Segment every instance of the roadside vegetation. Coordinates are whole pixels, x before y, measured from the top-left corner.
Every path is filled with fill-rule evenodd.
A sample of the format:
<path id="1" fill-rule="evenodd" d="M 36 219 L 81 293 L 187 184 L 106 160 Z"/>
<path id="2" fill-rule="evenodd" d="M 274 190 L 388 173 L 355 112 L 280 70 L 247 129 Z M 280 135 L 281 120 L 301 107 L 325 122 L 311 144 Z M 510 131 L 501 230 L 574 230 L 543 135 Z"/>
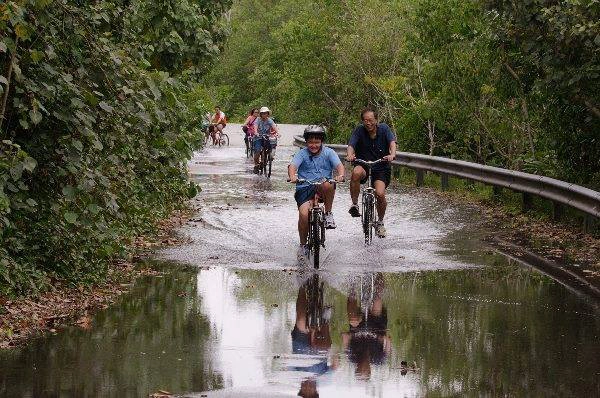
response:
<path id="1" fill-rule="evenodd" d="M 231 0 L 131 0 L 70 1 L 64 0 L 14 0 L 0 3 L 0 298 L 39 293 L 54 285 L 74 285 L 98 283 L 105 281 L 111 261 L 126 257 L 133 237 L 146 233 L 155 223 L 196 193 L 196 187 L 187 180 L 186 161 L 200 144 L 199 117 L 208 110 L 210 100 L 199 81 L 221 49 L 228 30 L 222 16 L 231 5 Z"/>
<path id="2" fill-rule="evenodd" d="M 354 0 L 348 1 L 238 0 L 232 10 L 232 34 L 215 67 L 206 78 L 215 97 L 230 114 L 245 114 L 252 106 L 269 105 L 280 121 L 300 123 L 323 123 L 331 127 L 333 141 L 345 142 L 359 118 L 359 110 L 368 103 L 378 106 L 382 120 L 390 124 L 397 133 L 400 150 L 448 157 L 546 175 L 600 190 L 600 2 L 593 0 L 538 1 L 470 0 Z"/>

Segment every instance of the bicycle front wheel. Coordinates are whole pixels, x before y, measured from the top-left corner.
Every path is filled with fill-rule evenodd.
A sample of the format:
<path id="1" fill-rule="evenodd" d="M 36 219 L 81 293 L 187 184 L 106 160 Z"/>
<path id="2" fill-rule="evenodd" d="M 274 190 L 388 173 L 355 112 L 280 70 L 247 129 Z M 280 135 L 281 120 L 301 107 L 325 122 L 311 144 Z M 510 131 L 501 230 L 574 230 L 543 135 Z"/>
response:
<path id="1" fill-rule="evenodd" d="M 369 195 L 365 195 L 363 198 L 363 207 L 362 218 L 363 230 L 365 238 L 365 244 L 370 245 L 372 241 L 372 234 L 374 214 L 374 200 L 373 196 Z"/>
<path id="2" fill-rule="evenodd" d="M 269 156 L 268 167 L 268 172 L 267 176 L 269 179 L 271 175 L 272 165 L 272 160 Z"/>
<path id="3" fill-rule="evenodd" d="M 311 227 L 311 232 L 312 238 L 311 245 L 312 243 L 313 260 L 314 268 L 318 270 L 319 266 L 321 241 L 321 231 L 320 229 L 322 224 L 320 219 L 320 215 L 317 213 L 315 213 L 313 219 Z"/>
<path id="4" fill-rule="evenodd" d="M 261 173 L 264 175 L 266 175 L 267 171 L 267 164 L 268 162 L 267 157 L 268 155 L 266 150 L 264 148 L 261 153 Z"/>

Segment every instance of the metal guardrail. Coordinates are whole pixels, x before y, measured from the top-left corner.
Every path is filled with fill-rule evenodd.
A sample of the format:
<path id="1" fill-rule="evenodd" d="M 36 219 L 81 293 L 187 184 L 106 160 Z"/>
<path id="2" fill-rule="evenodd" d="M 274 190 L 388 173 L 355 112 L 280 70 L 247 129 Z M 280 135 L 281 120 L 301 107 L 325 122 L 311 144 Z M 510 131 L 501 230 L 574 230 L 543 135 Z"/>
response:
<path id="1" fill-rule="evenodd" d="M 442 179 L 442 188 L 448 188 L 448 176 L 471 180 L 494 186 L 495 191 L 500 187 L 523 193 L 524 208 L 530 206 L 531 202 L 530 195 L 535 195 L 552 201 L 554 205 L 554 217 L 559 218 L 562 213 L 561 206 L 565 205 L 579 210 L 592 217 L 600 218 L 600 192 L 595 191 L 578 185 L 569 183 L 544 176 L 537 175 L 464 161 L 446 158 L 406 152 L 397 152 L 396 157 L 392 164 L 413 169 L 417 172 L 417 185 L 422 185 L 424 172 L 429 171 L 440 175 Z M 346 152 L 346 145 L 332 145 L 328 146 L 335 150 L 338 155 L 345 156 Z M 301 147 L 307 146 L 302 136 L 294 136 L 294 145 Z M 589 229 L 589 224 L 593 222 L 591 218 L 586 217 L 585 228 Z"/>

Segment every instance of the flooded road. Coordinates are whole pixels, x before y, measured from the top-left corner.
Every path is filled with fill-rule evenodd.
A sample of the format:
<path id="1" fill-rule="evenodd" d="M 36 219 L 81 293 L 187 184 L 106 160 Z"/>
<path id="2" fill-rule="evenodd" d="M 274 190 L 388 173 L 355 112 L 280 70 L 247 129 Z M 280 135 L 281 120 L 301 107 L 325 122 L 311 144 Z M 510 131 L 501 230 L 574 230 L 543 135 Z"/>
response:
<path id="1" fill-rule="evenodd" d="M 200 151 L 190 163 L 190 178 L 201 184 L 200 209 L 181 231 L 191 238 L 191 244 L 161 252 L 155 266 L 165 271 L 162 277 L 140 280 L 132 293 L 121 298 L 115 306 L 97 314 L 89 331 L 73 326 L 18 350 L 0 352 L 0 395 L 29 397 L 86 396 L 143 397 L 160 390 L 191 397 L 232 396 L 378 397 L 415 396 L 600 396 L 600 315 L 596 304 L 532 269 L 517 265 L 481 242 L 490 231 L 480 231 L 473 210 L 395 186 L 391 187 L 386 222 L 388 237 L 365 249 L 358 220 L 348 216 L 348 186 L 339 185 L 334 207 L 337 229 L 328 232 L 322 268 L 317 272 L 297 264 L 296 208 L 291 185 L 285 182 L 285 167 L 296 149 L 279 147 L 271 180 L 253 174 L 240 146 Z"/>

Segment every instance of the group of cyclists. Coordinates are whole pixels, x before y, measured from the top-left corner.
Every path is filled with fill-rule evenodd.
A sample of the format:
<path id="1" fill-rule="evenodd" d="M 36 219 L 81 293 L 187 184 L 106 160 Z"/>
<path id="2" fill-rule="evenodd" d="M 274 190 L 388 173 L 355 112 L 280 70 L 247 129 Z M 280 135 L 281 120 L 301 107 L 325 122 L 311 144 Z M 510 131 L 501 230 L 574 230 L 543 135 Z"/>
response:
<path id="1" fill-rule="evenodd" d="M 299 213 L 298 228 L 300 243 L 297 255 L 299 261 L 305 261 L 310 251 L 306 244 L 308 235 L 309 213 L 316 190 L 325 205 L 325 228 L 330 229 L 337 228 L 332 213 L 332 206 L 335 195 L 335 182 L 344 182 L 345 168 L 335 152 L 324 145 L 326 138 L 326 130 L 321 126 L 308 126 L 304 131 L 306 147 L 297 152 L 288 167 L 288 175 L 290 182 L 297 183 L 295 195 Z M 396 157 L 396 136 L 388 125 L 378 121 L 378 113 L 373 107 L 366 107 L 360 113 L 361 122 L 353 131 L 347 147 L 346 160 L 352 162 L 358 159 L 369 161 L 383 160 L 369 170 L 359 164 L 355 164 L 352 171 L 350 183 L 350 194 L 352 203 L 348 212 L 353 217 L 361 217 L 358 200 L 361 185 L 370 179 L 375 191 L 378 219 L 375 226 L 376 235 L 380 238 L 387 236 L 384 221 L 387 204 L 385 193 L 391 179 L 391 161 Z M 313 181 L 319 179 L 328 180 L 333 178 L 333 182 L 326 181 L 318 185 L 307 184 L 306 181 Z"/>
<path id="2" fill-rule="evenodd" d="M 305 261 L 309 253 L 307 242 L 309 223 L 309 210 L 316 192 L 324 203 L 325 209 L 325 229 L 336 229 L 332 209 L 335 193 L 335 182 L 344 182 L 345 168 L 335 151 L 324 145 L 327 136 L 326 129 L 318 124 L 306 127 L 303 135 L 307 146 L 297 152 L 288 167 L 289 182 L 296 183 L 295 198 L 299 212 L 298 229 L 300 244 L 297 255 L 300 261 Z M 353 162 L 358 159 L 365 161 L 384 160 L 368 169 L 359 164 L 354 164 L 350 181 L 350 189 L 351 205 L 348 212 L 353 217 L 361 217 L 358 199 L 361 185 L 370 180 L 375 191 L 378 218 L 375 227 L 375 233 L 380 239 L 386 236 L 384 221 L 387 205 L 385 193 L 391 179 L 391 161 L 396 157 L 396 136 L 387 124 L 379 122 L 377 109 L 367 106 L 360 113 L 361 122 L 353 131 L 347 146 L 346 161 Z M 260 153 L 264 145 L 269 146 L 271 159 L 273 158 L 279 135 L 278 127 L 271 117 L 271 110 L 264 106 L 259 109 L 255 108 L 251 109 L 242 127 L 247 145 L 251 145 L 254 153 L 254 174 L 259 172 Z M 221 132 L 228 122 L 220 107 L 216 107 L 210 121 L 209 132 L 214 141 L 216 132 Z M 308 183 L 319 179 L 331 181 L 317 185 Z"/>
<path id="3" fill-rule="evenodd" d="M 268 147 L 270 160 L 273 160 L 279 136 L 279 131 L 277 125 L 271 117 L 271 112 L 268 107 L 264 106 L 259 109 L 255 107 L 251 109 L 242 127 L 244 134 L 244 139 L 246 146 L 252 148 L 254 164 L 254 173 L 259 174 L 260 156 L 263 147 Z M 227 124 L 227 120 L 225 115 L 219 106 L 215 106 L 215 114 L 210 114 L 206 116 L 207 134 L 215 145 L 218 134 L 223 134 L 223 130 Z"/>

